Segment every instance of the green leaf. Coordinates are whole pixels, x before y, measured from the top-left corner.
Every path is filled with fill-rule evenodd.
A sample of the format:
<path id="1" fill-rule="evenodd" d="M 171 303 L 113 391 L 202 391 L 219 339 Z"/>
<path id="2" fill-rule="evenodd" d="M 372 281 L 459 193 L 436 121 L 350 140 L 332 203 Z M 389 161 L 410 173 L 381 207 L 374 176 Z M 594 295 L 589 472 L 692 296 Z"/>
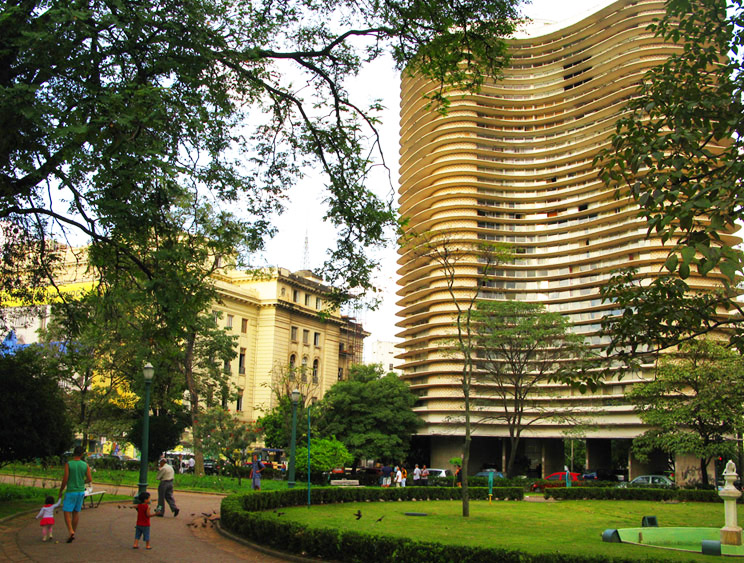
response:
<path id="1" fill-rule="evenodd" d="M 673 272 L 675 271 L 677 267 L 678 261 L 676 254 L 670 254 L 667 258 L 665 262 L 665 266 L 668 271 Z"/>

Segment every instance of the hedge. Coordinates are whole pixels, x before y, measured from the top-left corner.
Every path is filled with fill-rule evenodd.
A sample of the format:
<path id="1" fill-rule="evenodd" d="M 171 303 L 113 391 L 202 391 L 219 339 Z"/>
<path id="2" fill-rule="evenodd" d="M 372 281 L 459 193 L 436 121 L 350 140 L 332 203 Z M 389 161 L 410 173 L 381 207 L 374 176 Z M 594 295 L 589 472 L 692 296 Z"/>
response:
<path id="1" fill-rule="evenodd" d="M 559 500 L 574 500 L 581 499 L 604 500 L 639 500 L 662 501 L 705 502 L 723 502 L 716 490 L 682 489 L 627 488 L 611 487 L 604 488 L 576 487 L 569 488 L 556 488 L 546 489 L 544 494 L 545 498 L 553 498 Z"/>
<path id="2" fill-rule="evenodd" d="M 254 542 L 282 551 L 325 560 L 354 563 L 378 563 L 382 561 L 428 563 L 484 563 L 496 561 L 508 563 L 624 563 L 636 560 L 595 556 L 567 555 L 556 553 L 529 554 L 518 550 L 441 544 L 433 542 L 421 542 L 410 539 L 372 535 L 338 529 L 313 528 L 293 522 L 279 519 L 262 511 L 296 505 L 304 505 L 307 501 L 307 492 L 304 488 L 283 491 L 236 494 L 224 498 L 221 505 L 221 525 L 230 532 Z M 313 489 L 313 503 L 358 502 L 368 500 L 447 499 L 456 500 L 461 498 L 462 488 L 407 487 L 403 488 L 333 488 Z M 523 499 L 522 488 L 494 488 L 494 497 L 509 499 Z M 489 489 L 469 488 L 471 499 L 487 499 Z"/>

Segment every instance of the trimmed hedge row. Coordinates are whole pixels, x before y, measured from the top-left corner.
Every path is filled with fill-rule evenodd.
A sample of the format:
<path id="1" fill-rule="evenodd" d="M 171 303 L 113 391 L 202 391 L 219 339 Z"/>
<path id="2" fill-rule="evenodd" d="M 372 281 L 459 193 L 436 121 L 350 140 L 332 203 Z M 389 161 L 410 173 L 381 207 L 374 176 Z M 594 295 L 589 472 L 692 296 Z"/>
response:
<path id="1" fill-rule="evenodd" d="M 663 501 L 704 502 L 723 502 L 716 491 L 712 490 L 680 489 L 628 488 L 608 487 L 609 488 L 572 487 L 568 488 L 556 488 L 546 489 L 544 494 L 545 498 L 553 498 L 559 500 L 578 500 L 582 499 L 603 500 L 640 500 Z"/>
<path id="2" fill-rule="evenodd" d="M 372 535 L 337 529 L 313 528 L 282 519 L 260 511 L 286 506 L 306 504 L 307 492 L 304 488 L 282 491 L 231 495 L 223 499 L 221 506 L 221 525 L 231 532 L 252 541 L 278 550 L 326 560 L 354 563 L 404 562 L 451 563 L 489 563 L 495 561 L 507 563 L 630 563 L 630 559 L 569 555 L 554 553 L 530 554 L 516 550 L 421 542 L 409 539 Z M 338 488 L 313 489 L 313 503 L 376 500 L 405 500 L 407 492 L 418 493 L 410 496 L 417 498 L 435 498 L 426 494 L 435 491 L 441 495 L 436 498 L 461 499 L 461 488 L 448 488 L 407 487 L 386 489 Z M 521 488 L 494 489 L 494 496 L 520 499 L 524 496 Z M 474 488 L 470 490 L 471 498 L 487 498 L 488 493 Z"/>
<path id="3" fill-rule="evenodd" d="M 461 500 L 462 489 L 456 488 L 412 487 L 396 488 L 330 487 L 318 487 L 312 489 L 312 504 L 330 504 L 350 502 L 414 500 Z M 259 494 L 248 494 L 243 497 L 243 508 L 250 512 L 307 504 L 307 491 L 304 487 L 295 489 L 267 492 Z M 521 500 L 525 497 L 523 490 L 519 488 L 493 488 L 493 497 L 498 499 L 513 500 Z M 488 500 L 488 488 L 469 488 L 471 500 Z"/>

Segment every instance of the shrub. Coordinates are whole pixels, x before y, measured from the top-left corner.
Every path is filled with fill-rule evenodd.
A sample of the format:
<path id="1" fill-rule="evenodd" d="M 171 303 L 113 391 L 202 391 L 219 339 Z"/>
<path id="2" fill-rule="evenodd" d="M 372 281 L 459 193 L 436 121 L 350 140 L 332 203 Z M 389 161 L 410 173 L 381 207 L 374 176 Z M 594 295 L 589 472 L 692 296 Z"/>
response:
<path id="1" fill-rule="evenodd" d="M 0 484 L 0 502 L 4 502 L 12 500 L 24 499 L 43 498 L 48 492 L 39 488 L 7 484 Z"/>
<path id="2" fill-rule="evenodd" d="M 682 489 L 625 488 L 611 487 L 602 488 L 596 487 L 573 487 L 569 488 L 553 488 L 545 490 L 545 498 L 551 498 L 566 500 L 588 499 L 597 500 L 639 500 L 666 501 L 670 500 L 700 502 L 723 502 L 716 491 L 708 490 Z"/>
<path id="3" fill-rule="evenodd" d="M 511 549 L 448 545 L 394 537 L 374 536 L 352 531 L 323 528 L 315 529 L 289 521 L 275 518 L 260 511 L 286 506 L 299 505 L 306 503 L 306 491 L 294 489 L 260 494 L 239 494 L 226 497 L 221 504 L 221 523 L 228 530 L 247 539 L 283 551 L 323 560 L 346 561 L 357 563 L 378 563 L 382 561 L 425 561 L 429 563 L 480 563 L 491 561 L 510 563 L 603 563 L 607 562 L 622 563 L 629 560 L 617 558 L 609 560 L 606 556 L 582 556 L 553 553 L 530 554 Z M 320 488 L 313 491 L 315 502 L 358 501 L 379 499 L 392 500 L 408 494 L 417 498 L 460 498 L 462 489 L 438 487 L 408 487 L 404 488 Z M 498 488 L 499 498 L 523 498 L 523 489 L 519 488 Z M 487 497 L 487 488 L 471 488 L 471 493 L 479 498 Z"/>

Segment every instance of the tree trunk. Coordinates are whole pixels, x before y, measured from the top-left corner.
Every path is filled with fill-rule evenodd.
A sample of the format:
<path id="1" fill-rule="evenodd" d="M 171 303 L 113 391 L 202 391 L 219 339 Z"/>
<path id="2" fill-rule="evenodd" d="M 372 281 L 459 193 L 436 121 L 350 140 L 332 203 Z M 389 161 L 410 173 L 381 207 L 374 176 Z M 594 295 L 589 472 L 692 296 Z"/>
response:
<path id="1" fill-rule="evenodd" d="M 462 497 L 462 513 L 463 517 L 470 517 L 469 507 L 468 471 L 471 441 L 470 427 L 468 423 L 466 427 L 466 434 L 464 443 L 461 473 Z"/>
<path id="2" fill-rule="evenodd" d="M 186 353 L 184 361 L 184 375 L 189 393 L 191 421 L 192 425 L 193 445 L 195 462 L 194 471 L 195 476 L 204 476 L 204 461 L 202 447 L 202 442 L 198 430 L 199 402 L 199 396 L 193 372 L 193 356 L 196 334 L 192 333 L 188 340 L 186 348 Z"/>
<path id="3" fill-rule="evenodd" d="M 506 473 L 508 478 L 514 477 L 513 472 L 513 466 L 516 458 L 518 445 L 520 440 L 520 436 L 510 436 L 510 449 L 509 456 L 506 468 Z"/>
<path id="4" fill-rule="evenodd" d="M 471 433 L 470 406 L 469 395 L 469 378 L 464 385 L 465 413 L 465 438 L 463 448 L 462 466 L 460 471 L 461 475 L 462 499 L 462 513 L 463 517 L 470 517 L 469 505 L 468 472 L 471 441 L 472 440 Z"/>
<path id="5" fill-rule="evenodd" d="M 707 470 L 708 463 L 709 465 L 710 458 L 700 458 L 701 480 L 703 486 L 708 486 L 709 482 Z"/>

